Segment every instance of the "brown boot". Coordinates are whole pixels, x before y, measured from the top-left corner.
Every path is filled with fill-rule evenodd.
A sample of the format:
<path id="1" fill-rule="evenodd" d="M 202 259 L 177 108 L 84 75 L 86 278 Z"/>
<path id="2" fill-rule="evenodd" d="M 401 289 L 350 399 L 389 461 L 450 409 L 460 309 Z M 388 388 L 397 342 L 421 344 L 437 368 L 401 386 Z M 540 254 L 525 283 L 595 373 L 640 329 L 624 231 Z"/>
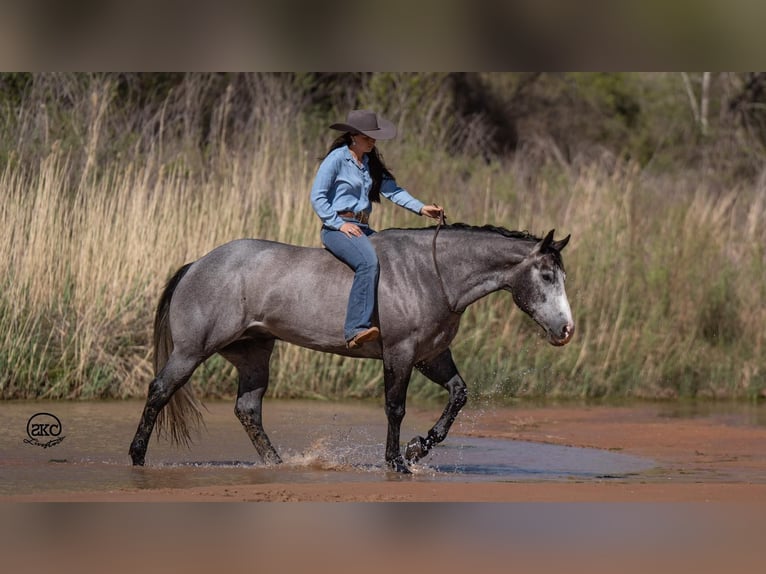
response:
<path id="1" fill-rule="evenodd" d="M 380 330 L 374 326 L 356 334 L 351 340 L 347 341 L 347 348 L 351 349 L 355 349 L 361 346 L 365 343 L 376 340 L 380 337 Z"/>

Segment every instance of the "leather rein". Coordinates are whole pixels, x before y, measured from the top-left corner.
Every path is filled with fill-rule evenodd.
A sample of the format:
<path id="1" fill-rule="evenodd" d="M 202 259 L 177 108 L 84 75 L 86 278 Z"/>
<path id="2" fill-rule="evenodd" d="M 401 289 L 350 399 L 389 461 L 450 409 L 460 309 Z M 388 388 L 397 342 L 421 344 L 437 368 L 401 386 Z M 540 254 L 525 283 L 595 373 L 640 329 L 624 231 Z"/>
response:
<path id="1" fill-rule="evenodd" d="M 459 311 L 452 305 L 446 292 L 443 278 L 437 261 L 436 250 L 436 241 L 440 230 L 446 223 L 446 217 L 442 211 L 433 237 L 432 246 L 432 257 L 434 266 L 443 298 L 450 312 L 457 314 L 462 314 L 463 311 Z"/>

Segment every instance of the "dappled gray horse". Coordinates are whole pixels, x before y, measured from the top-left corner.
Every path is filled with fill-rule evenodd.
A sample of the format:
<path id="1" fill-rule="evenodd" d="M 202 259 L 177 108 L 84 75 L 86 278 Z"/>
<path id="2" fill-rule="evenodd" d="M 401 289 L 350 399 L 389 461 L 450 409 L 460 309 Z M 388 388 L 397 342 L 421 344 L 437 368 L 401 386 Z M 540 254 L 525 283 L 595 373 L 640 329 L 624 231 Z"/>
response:
<path id="1" fill-rule="evenodd" d="M 460 224 L 426 229 L 388 229 L 372 237 L 380 262 L 377 318 L 382 338 L 352 351 L 345 347 L 343 324 L 353 272 L 326 250 L 253 239 L 236 240 L 218 247 L 194 263 L 183 266 L 168 283 L 158 305 L 154 328 L 155 378 L 150 384 L 146 404 L 129 452 L 134 465 L 143 465 L 150 435 L 157 421 L 170 424 L 170 435 L 177 441 L 188 442 L 190 425 L 201 421 L 198 404 L 185 384 L 198 366 L 216 352 L 236 366 L 240 380 L 235 410 L 261 458 L 268 463 L 281 462 L 262 425 L 262 401 L 269 382 L 269 361 L 276 339 L 319 351 L 361 358 L 383 359 L 386 413 L 388 424 L 385 460 L 395 471 L 408 472 L 406 460 L 418 460 L 445 438 L 457 414 L 466 402 L 466 385 L 456 369 L 449 347 L 458 330 L 462 312 L 475 301 L 502 288 L 510 291 L 516 304 L 543 328 L 551 345 L 563 345 L 569 342 L 575 329 L 564 286 L 565 273 L 560 253 L 570 238 L 554 242 L 551 230 L 544 239 L 495 227 L 475 227 Z M 407 446 L 403 457 L 400 448 L 400 428 L 405 412 L 406 393 L 413 367 L 450 392 L 447 407 L 426 437 L 415 437 Z"/>

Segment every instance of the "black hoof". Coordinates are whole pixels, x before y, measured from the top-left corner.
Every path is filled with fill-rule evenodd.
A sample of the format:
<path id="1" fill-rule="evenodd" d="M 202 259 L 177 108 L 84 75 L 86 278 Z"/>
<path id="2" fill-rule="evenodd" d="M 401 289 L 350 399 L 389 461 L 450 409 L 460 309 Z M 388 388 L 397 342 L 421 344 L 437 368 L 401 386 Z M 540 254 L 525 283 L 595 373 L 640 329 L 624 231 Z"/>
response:
<path id="1" fill-rule="evenodd" d="M 145 460 L 145 451 L 142 453 L 140 448 L 133 446 L 132 445 L 129 451 L 129 454 L 131 458 L 133 466 L 144 466 Z"/>
<path id="2" fill-rule="evenodd" d="M 396 472 L 400 474 L 412 474 L 412 473 L 407 464 L 406 464 L 401 456 L 400 456 L 388 462 L 391 469 Z"/>
<path id="3" fill-rule="evenodd" d="M 426 440 L 418 435 L 408 443 L 405 450 L 405 457 L 407 460 L 415 462 L 426 456 L 430 450 Z"/>

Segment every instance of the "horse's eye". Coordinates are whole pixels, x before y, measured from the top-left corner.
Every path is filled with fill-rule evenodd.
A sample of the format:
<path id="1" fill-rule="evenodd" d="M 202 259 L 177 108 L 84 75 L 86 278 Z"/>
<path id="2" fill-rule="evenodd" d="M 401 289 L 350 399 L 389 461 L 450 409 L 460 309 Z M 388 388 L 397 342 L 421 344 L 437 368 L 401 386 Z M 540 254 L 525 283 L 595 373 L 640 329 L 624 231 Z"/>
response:
<path id="1" fill-rule="evenodd" d="M 541 274 L 542 280 L 548 283 L 553 283 L 554 281 L 554 274 L 550 271 L 543 271 Z"/>

